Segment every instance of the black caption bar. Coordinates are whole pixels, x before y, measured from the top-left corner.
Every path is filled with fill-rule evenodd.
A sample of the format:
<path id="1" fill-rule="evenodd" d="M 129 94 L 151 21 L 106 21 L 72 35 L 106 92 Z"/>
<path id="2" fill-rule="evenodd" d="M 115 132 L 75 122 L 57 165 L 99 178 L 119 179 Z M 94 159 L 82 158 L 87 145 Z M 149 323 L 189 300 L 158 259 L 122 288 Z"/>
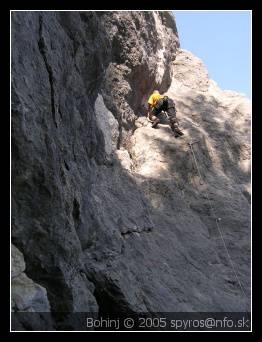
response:
<path id="1" fill-rule="evenodd" d="M 251 331 L 251 317 L 250 313 L 244 312 L 221 312 L 217 313 L 211 312 L 198 313 L 194 312 L 178 313 L 139 313 L 121 314 L 111 313 L 100 315 L 97 313 L 66 313 L 62 312 L 48 313 L 20 312 L 11 312 L 11 331 L 149 331 L 153 330 L 158 331 Z"/>

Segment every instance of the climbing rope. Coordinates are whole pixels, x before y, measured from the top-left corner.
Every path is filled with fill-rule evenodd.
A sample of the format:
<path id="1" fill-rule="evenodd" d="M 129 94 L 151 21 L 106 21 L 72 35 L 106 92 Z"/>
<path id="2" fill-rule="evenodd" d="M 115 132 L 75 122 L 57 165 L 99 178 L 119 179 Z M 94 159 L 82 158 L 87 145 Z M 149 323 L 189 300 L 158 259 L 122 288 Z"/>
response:
<path id="1" fill-rule="evenodd" d="M 190 147 L 193 157 L 196 167 L 197 171 L 199 175 L 200 183 L 202 186 L 204 183 L 203 178 L 200 172 L 200 170 L 198 166 L 196 158 L 194 152 L 193 147 L 192 147 L 194 143 L 198 143 L 198 141 L 192 141 L 194 142 L 189 142 Z"/>
<path id="2" fill-rule="evenodd" d="M 227 256 L 233 271 L 235 277 L 241 291 L 244 297 L 249 303 L 249 301 L 248 297 L 240 280 L 236 269 L 227 247 L 225 241 L 224 237 L 222 233 L 222 230 L 219 223 L 220 219 L 220 218 L 217 217 L 215 210 L 211 202 L 208 192 L 206 192 L 205 197 L 208 199 L 209 205 L 215 219 L 216 225 L 218 230 L 225 249 L 226 251 Z M 196 169 L 198 173 L 201 184 L 204 184 L 204 181 L 202 175 L 201 175 L 197 160 L 193 149 L 193 144 L 198 142 L 199 141 L 196 141 L 192 142 L 188 142 L 191 152 L 193 156 L 193 159 L 195 163 Z"/>

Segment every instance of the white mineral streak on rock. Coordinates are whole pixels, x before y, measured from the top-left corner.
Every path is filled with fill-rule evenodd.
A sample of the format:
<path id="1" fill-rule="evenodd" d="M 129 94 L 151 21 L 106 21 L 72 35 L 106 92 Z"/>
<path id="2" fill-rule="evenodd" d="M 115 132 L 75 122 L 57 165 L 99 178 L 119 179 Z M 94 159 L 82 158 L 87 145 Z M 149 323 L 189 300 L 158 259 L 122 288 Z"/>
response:
<path id="1" fill-rule="evenodd" d="M 104 138 L 105 144 L 105 149 L 107 154 L 110 156 L 115 149 L 116 151 L 119 134 L 119 125 L 117 121 L 113 115 L 106 107 L 104 103 L 103 98 L 100 93 L 98 95 L 95 104 L 95 110 L 98 127 L 102 130 Z"/>
<path id="2" fill-rule="evenodd" d="M 11 265 L 12 285 L 12 310 L 16 311 L 39 312 L 50 312 L 50 307 L 49 302 L 47 297 L 47 293 L 45 288 L 36 283 L 28 277 L 26 275 L 24 272 L 26 268 L 25 262 L 22 254 L 13 244 L 11 249 L 12 261 Z"/>

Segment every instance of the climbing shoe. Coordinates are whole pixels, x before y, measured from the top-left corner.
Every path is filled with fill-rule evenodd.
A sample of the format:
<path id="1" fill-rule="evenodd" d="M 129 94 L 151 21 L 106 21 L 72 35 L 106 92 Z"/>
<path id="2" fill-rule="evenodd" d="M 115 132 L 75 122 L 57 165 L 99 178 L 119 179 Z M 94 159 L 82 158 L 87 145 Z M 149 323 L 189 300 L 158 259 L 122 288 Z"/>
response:
<path id="1" fill-rule="evenodd" d="M 184 133 L 180 130 L 176 130 L 176 133 L 180 136 L 184 135 Z"/>
<path id="2" fill-rule="evenodd" d="M 184 135 L 184 133 L 177 127 L 173 127 L 171 128 L 174 133 L 175 137 L 178 137 Z"/>

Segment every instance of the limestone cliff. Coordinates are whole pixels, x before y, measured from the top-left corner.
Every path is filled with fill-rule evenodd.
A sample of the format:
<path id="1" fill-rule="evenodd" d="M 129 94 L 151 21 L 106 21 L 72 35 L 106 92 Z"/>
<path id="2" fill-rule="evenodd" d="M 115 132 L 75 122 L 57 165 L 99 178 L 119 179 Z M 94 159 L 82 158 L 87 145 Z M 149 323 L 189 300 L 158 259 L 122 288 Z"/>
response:
<path id="1" fill-rule="evenodd" d="M 22 262 L 19 273 L 25 279 L 17 286 L 14 282 L 13 310 L 18 311 L 25 307 L 30 311 L 51 311 L 51 327 L 56 330 L 64 326 L 66 319 L 62 312 L 91 312 L 95 313 L 193 311 L 242 311 L 247 309 L 248 303 L 237 283 L 216 228 L 216 219 L 219 219 L 229 251 L 247 296 L 250 291 L 250 104 L 245 97 L 233 92 L 223 91 L 210 79 L 201 61 L 188 52 L 180 50 L 175 21 L 170 12 L 12 12 L 12 242 L 14 246 L 14 270 Z M 165 121 L 154 131 L 145 117 L 145 103 L 151 91 L 156 88 L 170 95 L 177 104 L 178 117 L 186 134 L 182 139 L 175 139 Z M 198 140 L 193 146 L 203 180 L 199 183 L 199 177 L 188 142 Z M 25 329 L 35 329 L 34 323 L 18 322 Z M 206 193 L 217 213 L 212 213 Z"/>

